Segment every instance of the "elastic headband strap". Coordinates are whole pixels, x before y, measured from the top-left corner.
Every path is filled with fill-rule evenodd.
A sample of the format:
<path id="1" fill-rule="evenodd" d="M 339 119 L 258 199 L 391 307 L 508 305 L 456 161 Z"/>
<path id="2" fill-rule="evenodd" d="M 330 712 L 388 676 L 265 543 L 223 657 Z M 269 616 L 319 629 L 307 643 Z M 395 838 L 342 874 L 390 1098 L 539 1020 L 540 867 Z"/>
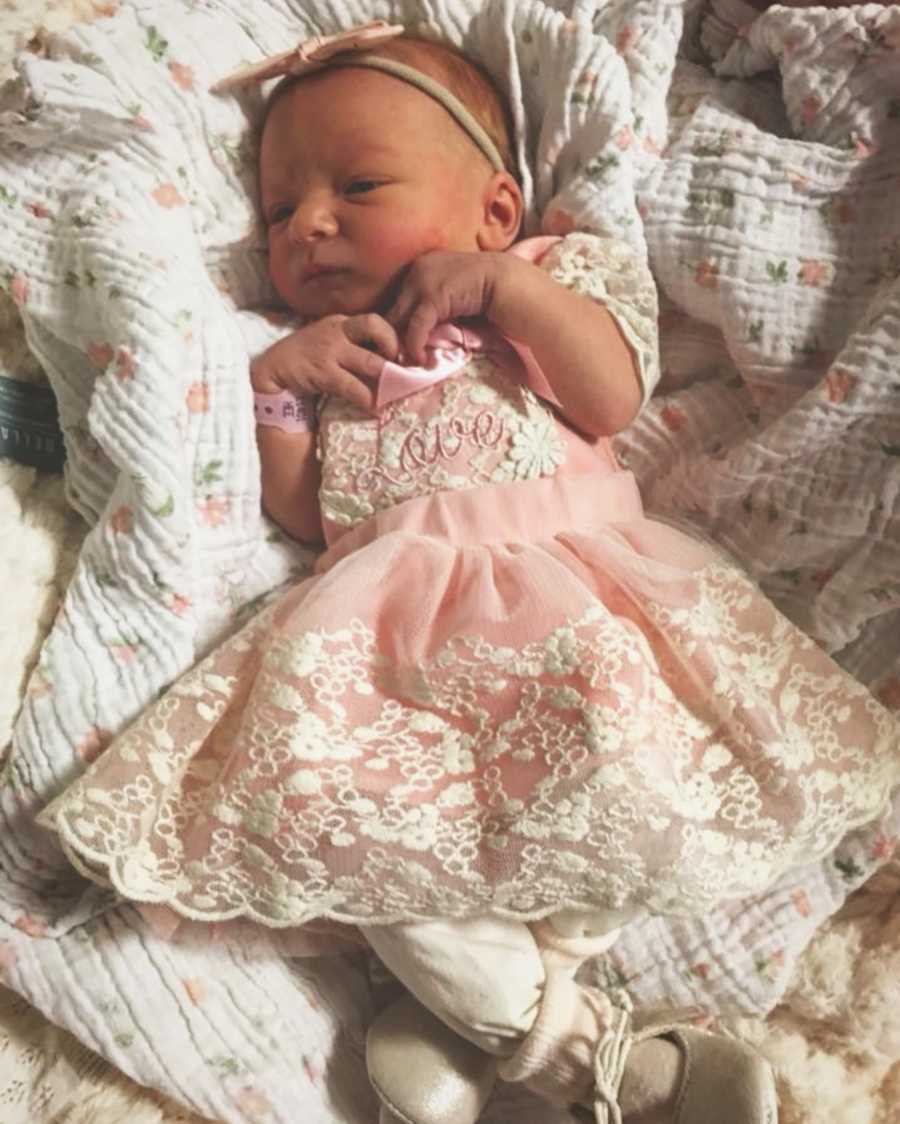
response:
<path id="1" fill-rule="evenodd" d="M 428 76 L 408 65 L 372 54 L 351 55 L 347 53 L 329 60 L 325 67 L 364 67 L 380 70 L 396 77 L 420 89 L 441 104 L 467 133 L 491 164 L 495 171 L 505 171 L 505 165 L 497 147 L 484 129 L 464 104 L 445 87 Z"/>

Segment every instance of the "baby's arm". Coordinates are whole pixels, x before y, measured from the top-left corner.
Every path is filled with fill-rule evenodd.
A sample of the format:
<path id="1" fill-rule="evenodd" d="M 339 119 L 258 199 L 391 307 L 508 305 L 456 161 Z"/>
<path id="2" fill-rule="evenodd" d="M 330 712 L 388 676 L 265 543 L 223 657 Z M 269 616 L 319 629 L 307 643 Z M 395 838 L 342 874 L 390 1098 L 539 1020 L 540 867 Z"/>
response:
<path id="1" fill-rule="evenodd" d="M 312 432 L 289 432 L 269 425 L 257 425 L 256 434 L 261 466 L 262 506 L 266 513 L 289 535 L 300 542 L 311 544 L 321 542 L 323 537 L 318 500 L 320 470 L 316 453 L 316 434 Z M 251 382 L 255 393 L 278 394 L 283 388 L 267 373 L 265 362 L 258 362 L 251 367 Z"/>
<path id="2" fill-rule="evenodd" d="M 323 538 L 318 499 L 320 472 L 316 451 L 315 433 L 291 433 L 269 426 L 258 425 L 257 440 L 261 463 L 262 506 L 268 515 L 295 540 L 312 545 L 321 542 Z"/>
<path id="3" fill-rule="evenodd" d="M 527 261 L 508 254 L 497 256 L 498 274 L 487 316 L 502 333 L 530 348 L 561 405 L 562 413 L 575 427 L 594 436 L 609 436 L 626 427 L 636 417 L 642 401 L 642 383 L 637 360 L 609 311 L 591 299 L 566 289 L 546 272 Z"/>
<path id="4" fill-rule="evenodd" d="M 307 325 L 274 344 L 251 364 L 251 381 L 255 394 L 278 394 L 286 389 L 300 396 L 335 395 L 365 411 L 373 410 L 376 393 L 363 379 L 376 379 L 386 359 L 396 359 L 399 346 L 395 332 L 379 315 L 367 314 L 350 317 L 336 314 Z M 323 536 L 318 498 L 320 473 L 314 433 L 290 433 L 271 426 L 257 425 L 257 438 L 261 462 L 262 502 L 265 510 L 289 535 L 305 543 L 321 543 Z"/>

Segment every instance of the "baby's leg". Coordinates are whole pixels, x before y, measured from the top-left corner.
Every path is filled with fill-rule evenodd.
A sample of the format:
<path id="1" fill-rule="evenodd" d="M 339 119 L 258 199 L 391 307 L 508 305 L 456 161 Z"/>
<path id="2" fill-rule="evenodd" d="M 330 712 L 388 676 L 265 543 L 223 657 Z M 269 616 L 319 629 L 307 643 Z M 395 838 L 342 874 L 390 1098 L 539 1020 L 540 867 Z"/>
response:
<path id="1" fill-rule="evenodd" d="M 570 910 L 533 925 L 487 918 L 364 928 L 366 940 L 422 1006 L 405 999 L 379 1017 L 370 1033 L 370 1074 L 384 1104 L 381 1124 L 428 1124 L 448 1120 L 475 1122 L 496 1074 L 508 1081 L 518 1081 L 558 1104 L 615 1105 L 623 1124 L 670 1124 L 679 1103 L 684 1123 L 708 1119 L 722 1098 L 731 1099 L 734 1124 L 776 1124 L 777 1110 L 770 1068 L 745 1047 L 714 1036 L 671 1034 L 665 1026 L 632 1036 L 627 1014 L 599 990 L 577 984 L 573 976 L 582 960 L 607 950 L 631 913 L 578 914 Z M 597 1120 L 610 1118 L 600 1105 Z"/>
<path id="2" fill-rule="evenodd" d="M 381 960 L 419 1001 L 455 1031 L 488 1052 L 501 1057 L 509 1056 L 535 1023 L 547 972 L 558 968 L 572 975 L 586 958 L 608 951 L 624 924 L 638 915 L 638 909 L 584 913 L 566 909 L 530 927 L 518 921 L 484 917 L 453 921 L 437 921 L 362 928 L 363 933 Z"/>
<path id="3" fill-rule="evenodd" d="M 512 1055 L 535 1021 L 546 973 L 537 944 L 529 928 L 520 922 L 489 918 L 476 918 L 457 921 L 438 921 L 363 928 L 364 935 L 380 959 L 424 1006 L 454 1031 L 487 1052 L 502 1058 Z"/>
<path id="4" fill-rule="evenodd" d="M 634 914 L 612 913 L 586 915 L 569 912 L 530 926 L 518 922 L 484 917 L 460 921 L 439 921 L 364 928 L 363 932 L 377 954 L 422 1005 L 463 1038 L 502 1061 L 498 1071 L 506 1080 L 522 1081 L 549 1098 L 566 1103 L 589 1099 L 594 1081 L 595 1050 L 609 1028 L 623 1017 L 602 993 L 578 985 L 572 977 L 582 961 L 611 947 L 622 923 Z M 674 1062 L 670 1085 L 677 1076 L 677 1052 L 672 1048 Z"/>

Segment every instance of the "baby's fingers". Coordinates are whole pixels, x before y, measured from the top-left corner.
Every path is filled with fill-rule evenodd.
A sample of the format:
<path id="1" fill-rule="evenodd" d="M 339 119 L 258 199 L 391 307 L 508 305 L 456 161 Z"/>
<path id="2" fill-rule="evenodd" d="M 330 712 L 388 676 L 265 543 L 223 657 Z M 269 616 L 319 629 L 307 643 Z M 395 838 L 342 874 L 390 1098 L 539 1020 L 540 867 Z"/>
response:
<path id="1" fill-rule="evenodd" d="M 385 319 L 395 332 L 399 341 L 405 337 L 408 319 L 421 298 L 417 288 L 414 288 L 406 278 L 389 310 L 385 314 Z"/>
<path id="2" fill-rule="evenodd" d="M 353 343 L 369 350 L 375 360 L 379 356 L 392 361 L 397 359 L 400 348 L 400 341 L 393 325 L 376 313 L 348 317 L 343 326 L 346 337 Z M 373 377 L 377 377 L 383 363 L 379 360 L 370 370 L 358 372 Z"/>
<path id="3" fill-rule="evenodd" d="M 328 386 L 321 388 L 324 393 L 336 396 L 364 411 L 375 413 L 375 392 L 358 377 L 363 371 L 354 371 L 353 353 L 343 359 L 342 366 L 333 371 L 328 381 Z M 384 361 L 372 352 L 367 352 L 363 349 L 352 348 L 352 352 L 357 352 L 371 360 L 376 360 L 379 370 Z"/>
<path id="4" fill-rule="evenodd" d="M 380 378 L 386 361 L 384 357 L 376 352 L 365 347 L 358 347 L 350 343 L 341 354 L 340 358 L 341 366 L 347 371 L 358 378 L 376 380 Z"/>
<path id="5" fill-rule="evenodd" d="M 411 363 L 424 365 L 427 357 L 425 346 L 431 333 L 441 319 L 440 311 L 432 301 L 423 301 L 416 306 L 409 317 L 404 335 L 406 354 Z"/>

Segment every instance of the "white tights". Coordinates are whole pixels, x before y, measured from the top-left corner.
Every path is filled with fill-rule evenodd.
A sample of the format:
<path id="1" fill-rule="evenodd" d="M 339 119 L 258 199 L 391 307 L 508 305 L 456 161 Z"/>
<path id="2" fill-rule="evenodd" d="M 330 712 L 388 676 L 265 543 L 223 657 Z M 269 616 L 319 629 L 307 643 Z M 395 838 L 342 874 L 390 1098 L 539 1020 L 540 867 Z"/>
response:
<path id="1" fill-rule="evenodd" d="M 487 1052 L 502 1057 L 510 1057 L 534 1025 L 542 1000 L 548 969 L 561 968 L 573 973 L 585 958 L 604 952 L 613 944 L 623 924 L 639 915 L 639 909 L 616 911 L 596 911 L 586 914 L 568 910 L 555 914 L 545 922 L 533 924 L 487 917 L 456 921 L 436 921 L 367 927 L 361 930 L 378 956 L 416 998 L 453 1030 Z"/>

